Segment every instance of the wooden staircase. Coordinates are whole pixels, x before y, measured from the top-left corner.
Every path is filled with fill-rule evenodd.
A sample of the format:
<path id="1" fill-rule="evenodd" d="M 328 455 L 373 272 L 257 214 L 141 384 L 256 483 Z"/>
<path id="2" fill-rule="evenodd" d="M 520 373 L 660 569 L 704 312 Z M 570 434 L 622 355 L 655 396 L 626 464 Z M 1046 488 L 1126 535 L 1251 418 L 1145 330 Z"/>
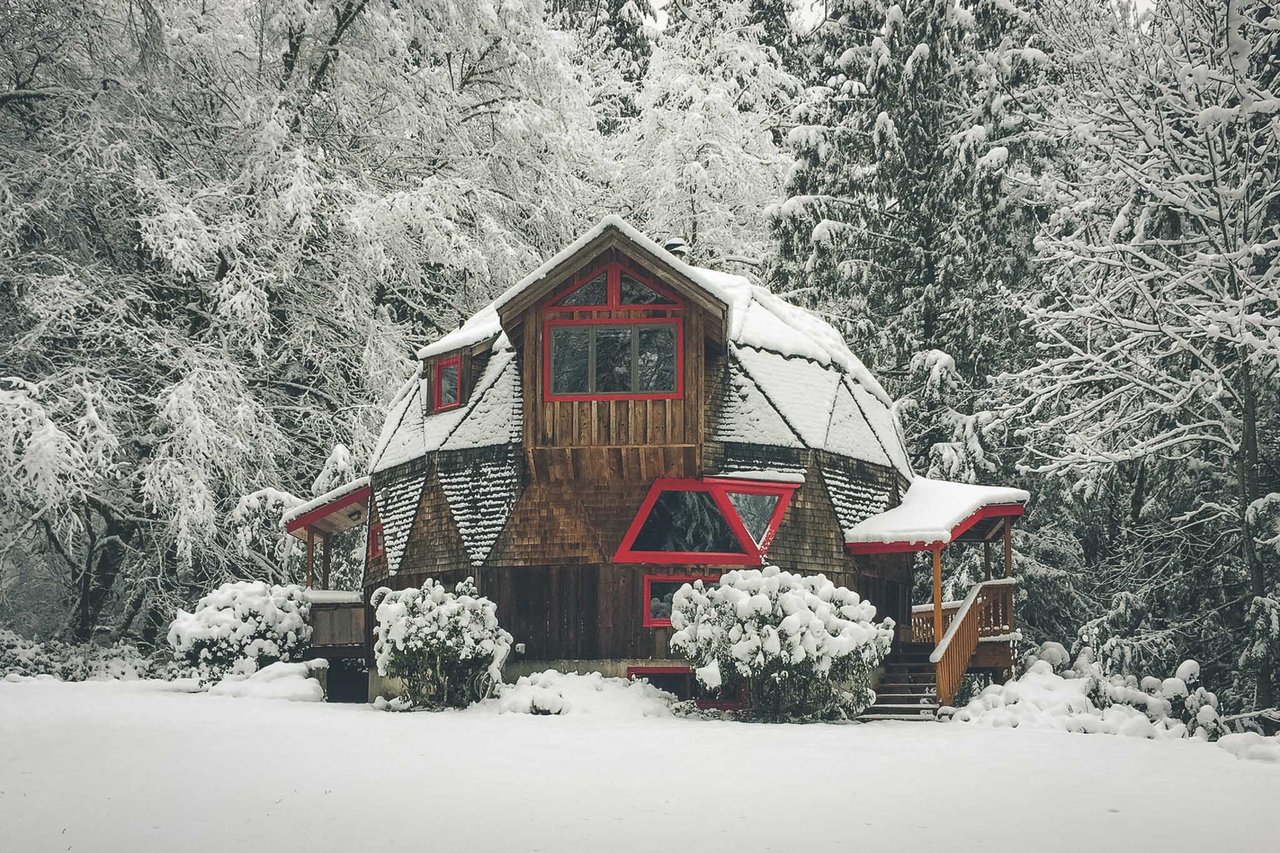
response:
<path id="1" fill-rule="evenodd" d="M 955 700 L 965 674 L 971 670 L 1008 672 L 1013 664 L 1014 617 L 1013 608 L 1014 579 L 987 580 L 972 587 L 963 601 L 913 608 L 910 642 L 898 643 L 884 661 L 883 676 L 876 689 L 877 701 L 859 717 L 863 720 L 936 720 L 941 706 L 950 704 Z M 944 632 L 937 638 L 939 624 Z"/>
<path id="2" fill-rule="evenodd" d="M 933 646 L 921 643 L 904 643 L 898 645 L 885 660 L 882 680 L 876 689 L 876 701 L 859 718 L 863 720 L 885 720 L 930 721 L 936 720 L 939 707 L 937 699 L 936 667 L 929 659 Z"/>

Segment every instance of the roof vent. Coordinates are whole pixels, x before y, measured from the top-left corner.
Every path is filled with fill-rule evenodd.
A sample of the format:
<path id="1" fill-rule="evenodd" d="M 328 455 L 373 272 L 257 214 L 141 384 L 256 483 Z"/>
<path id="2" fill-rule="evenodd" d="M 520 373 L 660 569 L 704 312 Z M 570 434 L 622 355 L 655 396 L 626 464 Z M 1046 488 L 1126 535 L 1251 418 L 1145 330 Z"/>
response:
<path id="1" fill-rule="evenodd" d="M 670 253 L 678 258 L 682 261 L 689 261 L 690 248 L 684 239 L 677 237 L 672 237 L 663 242 L 663 248 Z"/>

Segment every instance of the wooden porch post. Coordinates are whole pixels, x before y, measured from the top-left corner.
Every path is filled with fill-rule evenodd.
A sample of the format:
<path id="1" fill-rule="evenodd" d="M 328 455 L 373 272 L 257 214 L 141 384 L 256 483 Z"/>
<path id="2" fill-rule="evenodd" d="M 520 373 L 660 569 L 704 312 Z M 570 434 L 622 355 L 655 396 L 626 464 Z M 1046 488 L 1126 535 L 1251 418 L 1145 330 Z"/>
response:
<path id="1" fill-rule="evenodd" d="M 984 573 L 984 580 L 989 581 L 992 579 L 991 553 L 991 546 L 989 540 L 984 539 L 983 543 Z"/>
<path id="2" fill-rule="evenodd" d="M 1013 569 L 1012 546 L 1012 529 L 1013 523 L 1012 518 L 1006 516 L 1004 520 L 1003 536 L 1004 552 L 1005 574 L 1006 578 L 1013 577 L 1014 573 Z"/>
<path id="3" fill-rule="evenodd" d="M 314 567 L 314 532 L 312 528 L 307 526 L 306 551 L 306 588 L 309 589 L 313 587 Z"/>
<path id="4" fill-rule="evenodd" d="M 933 576 L 932 581 L 934 610 L 933 614 L 934 642 L 935 647 L 941 642 L 944 633 L 943 628 L 942 593 L 941 550 L 940 545 L 933 549 Z"/>
<path id="5" fill-rule="evenodd" d="M 323 554 L 322 575 L 322 589 L 330 589 L 331 555 L 331 534 L 327 532 L 323 534 L 322 541 L 324 550 Z"/>

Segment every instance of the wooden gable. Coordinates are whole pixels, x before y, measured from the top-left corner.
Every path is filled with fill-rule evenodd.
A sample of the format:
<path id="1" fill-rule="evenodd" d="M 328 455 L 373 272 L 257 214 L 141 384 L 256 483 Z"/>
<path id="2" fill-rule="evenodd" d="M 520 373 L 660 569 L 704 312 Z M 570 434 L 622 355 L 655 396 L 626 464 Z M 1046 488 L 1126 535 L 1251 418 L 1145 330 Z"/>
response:
<path id="1" fill-rule="evenodd" d="M 724 346 L 728 307 L 683 273 L 612 228 L 607 230 L 501 307 L 501 323 L 520 354 L 524 408 L 524 447 L 533 481 L 650 481 L 657 476 L 692 477 L 701 474 L 701 452 L 705 430 L 707 366 Z M 566 323 L 607 324 L 672 323 L 677 330 L 677 391 L 658 395 L 582 395 L 574 399 L 549 393 L 549 326 Z M 637 273 L 665 296 L 661 304 L 567 306 L 556 303 L 584 283 L 583 275 L 614 264 Z"/>

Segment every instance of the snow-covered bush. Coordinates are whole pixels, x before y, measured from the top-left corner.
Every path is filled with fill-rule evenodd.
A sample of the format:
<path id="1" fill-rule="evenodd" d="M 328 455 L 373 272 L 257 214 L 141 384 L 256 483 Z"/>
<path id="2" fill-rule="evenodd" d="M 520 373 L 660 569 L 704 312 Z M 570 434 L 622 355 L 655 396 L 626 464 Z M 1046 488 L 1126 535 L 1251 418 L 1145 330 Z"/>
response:
<path id="1" fill-rule="evenodd" d="M 999 727 L 1047 728 L 1073 732 L 1119 734 L 1150 738 L 1215 738 L 1224 730 L 1218 714 L 1218 698 L 1199 684 L 1199 665 L 1194 661 L 1185 661 L 1171 678 L 1108 675 L 1084 652 L 1070 669 L 1054 665 L 1063 650 L 1058 643 L 1045 643 L 1022 677 L 1002 685 L 991 685 L 954 714 L 953 720 Z"/>
<path id="2" fill-rule="evenodd" d="M 583 674 L 547 670 L 543 672 L 520 677 L 514 684 L 500 686 L 497 697 L 485 704 L 502 713 L 515 713 L 539 715 L 588 715 L 599 718 L 628 719 L 671 715 L 671 706 L 676 697 L 642 680 L 607 678 L 598 672 Z"/>
<path id="3" fill-rule="evenodd" d="M 375 592 L 371 600 L 376 609 L 374 657 L 380 675 L 402 679 L 404 687 L 403 698 L 416 708 L 464 707 L 488 696 L 501 679 L 501 668 L 510 651 L 512 636 L 498 625 L 495 603 L 479 594 L 472 578 L 466 579 L 451 592 L 431 578 L 423 587 L 393 591 L 384 587 Z"/>
<path id="4" fill-rule="evenodd" d="M 238 698 L 269 699 L 281 699 L 291 701 L 319 702 L 324 700 L 325 692 L 321 682 L 313 676 L 329 668 L 326 660 L 309 660 L 296 663 L 274 662 L 251 674 L 230 674 L 209 689 L 209 694 Z"/>
<path id="5" fill-rule="evenodd" d="M 259 582 L 227 582 L 199 600 L 193 612 L 180 610 L 171 625 L 167 637 L 176 657 L 190 666 L 202 683 L 216 682 L 232 671 L 248 674 L 274 662 L 299 660 L 309 647 L 311 628 L 307 623 L 310 607 L 302 587 L 297 585 L 277 586 Z"/>
<path id="6" fill-rule="evenodd" d="M 836 586 L 823 575 L 803 576 L 772 567 L 727 572 L 716 585 L 704 586 L 700 581 L 682 587 L 676 594 L 673 608 L 671 649 L 691 662 L 698 680 L 709 689 L 732 688 L 744 682 L 750 699 L 750 714 L 761 719 L 819 719 L 857 715 L 875 700 L 869 680 L 893 642 L 893 621 L 888 619 L 875 623 L 876 608 L 849 589 Z"/>
<path id="7" fill-rule="evenodd" d="M 128 680 L 155 677 L 157 668 L 136 646 L 125 642 L 119 642 L 106 646 L 91 644 L 72 644 L 54 640 L 43 642 L 25 640 L 12 631 L 0 628 L 0 678 L 10 675 L 25 677 L 48 675 L 64 681 L 109 680 Z"/>

